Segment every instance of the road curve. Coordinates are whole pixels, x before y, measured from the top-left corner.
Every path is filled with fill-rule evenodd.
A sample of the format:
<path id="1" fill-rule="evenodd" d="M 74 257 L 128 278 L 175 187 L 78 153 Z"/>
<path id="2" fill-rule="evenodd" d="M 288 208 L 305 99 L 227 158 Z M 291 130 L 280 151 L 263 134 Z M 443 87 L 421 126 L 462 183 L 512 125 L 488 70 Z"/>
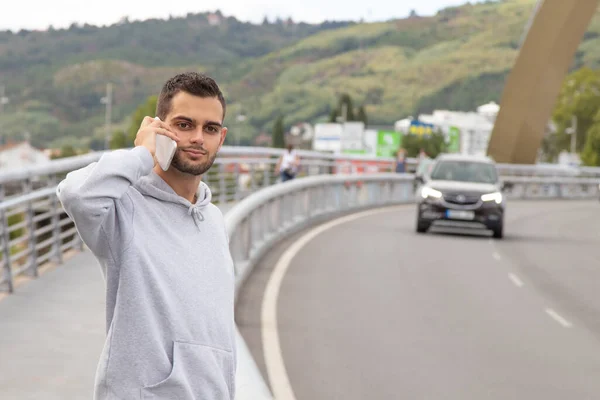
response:
<path id="1" fill-rule="evenodd" d="M 600 264 L 597 257 L 600 240 L 600 205 L 596 202 L 511 202 L 508 209 L 505 240 L 495 241 L 486 236 L 435 232 L 420 236 L 414 232 L 415 206 L 398 207 L 333 227 L 308 242 L 292 260 L 282 282 L 277 303 L 278 331 L 285 370 L 296 399 L 449 399 L 597 399 L 600 393 L 600 298 Z M 238 306 L 238 324 L 265 375 L 266 371 L 260 335 L 260 311 L 264 288 L 279 257 L 301 234 L 284 242 L 263 260 L 241 294 Z"/>

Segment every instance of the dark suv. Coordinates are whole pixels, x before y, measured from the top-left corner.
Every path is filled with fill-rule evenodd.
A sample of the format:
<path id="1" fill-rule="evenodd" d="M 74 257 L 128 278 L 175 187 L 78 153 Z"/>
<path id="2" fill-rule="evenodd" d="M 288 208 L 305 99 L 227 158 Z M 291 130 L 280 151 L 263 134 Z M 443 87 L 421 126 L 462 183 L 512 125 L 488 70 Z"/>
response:
<path id="1" fill-rule="evenodd" d="M 420 233 L 426 232 L 433 224 L 447 226 L 482 228 L 492 230 L 494 238 L 502 238 L 505 207 L 505 201 L 502 193 L 504 186 L 500 181 L 494 161 L 487 157 L 480 157 L 452 154 L 444 154 L 437 157 L 429 175 L 416 178 L 418 186 L 416 193 L 418 207 L 416 230 Z"/>

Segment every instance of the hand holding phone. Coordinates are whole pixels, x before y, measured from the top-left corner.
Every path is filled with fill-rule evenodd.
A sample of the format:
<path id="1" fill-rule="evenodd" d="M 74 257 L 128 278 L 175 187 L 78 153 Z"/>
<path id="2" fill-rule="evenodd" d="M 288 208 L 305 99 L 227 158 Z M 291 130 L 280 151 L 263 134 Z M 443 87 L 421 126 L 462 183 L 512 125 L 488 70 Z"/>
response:
<path id="1" fill-rule="evenodd" d="M 175 153 L 177 146 L 176 142 L 170 138 L 164 135 L 157 133 L 155 139 L 156 149 L 155 153 L 156 159 L 163 171 L 167 171 L 170 165 Z M 155 119 L 160 121 L 159 117 L 155 117 Z"/>

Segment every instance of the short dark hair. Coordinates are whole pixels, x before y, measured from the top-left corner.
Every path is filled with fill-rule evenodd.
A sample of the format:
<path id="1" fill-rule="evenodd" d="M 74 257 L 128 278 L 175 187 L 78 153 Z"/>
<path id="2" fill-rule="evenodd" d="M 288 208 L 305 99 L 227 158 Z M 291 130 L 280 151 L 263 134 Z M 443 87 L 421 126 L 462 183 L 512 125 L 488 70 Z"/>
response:
<path id="1" fill-rule="evenodd" d="M 174 96 L 181 91 L 197 96 L 205 98 L 212 97 L 217 97 L 221 104 L 223 109 L 223 120 L 225 117 L 226 105 L 224 97 L 217 83 L 213 79 L 206 75 L 195 72 L 185 72 L 177 75 L 168 80 L 164 85 L 160 93 L 157 101 L 156 114 L 161 120 L 165 119 L 167 115 L 171 110 L 171 103 Z"/>

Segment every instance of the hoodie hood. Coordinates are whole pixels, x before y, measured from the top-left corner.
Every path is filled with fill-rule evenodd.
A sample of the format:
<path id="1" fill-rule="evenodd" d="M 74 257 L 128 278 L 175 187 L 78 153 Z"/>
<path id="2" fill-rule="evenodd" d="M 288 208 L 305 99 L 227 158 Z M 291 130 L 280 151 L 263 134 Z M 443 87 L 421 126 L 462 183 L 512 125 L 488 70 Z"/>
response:
<path id="1" fill-rule="evenodd" d="M 200 229 L 200 223 L 204 220 L 204 216 L 201 211 L 211 202 L 212 194 L 209 188 L 205 183 L 201 181 L 196 192 L 197 199 L 195 203 L 190 202 L 176 193 L 156 172 L 152 171 L 150 174 L 139 179 L 135 186 L 142 194 L 155 198 L 162 201 L 177 204 L 188 208 L 188 215 L 192 216 L 196 224 Z"/>

